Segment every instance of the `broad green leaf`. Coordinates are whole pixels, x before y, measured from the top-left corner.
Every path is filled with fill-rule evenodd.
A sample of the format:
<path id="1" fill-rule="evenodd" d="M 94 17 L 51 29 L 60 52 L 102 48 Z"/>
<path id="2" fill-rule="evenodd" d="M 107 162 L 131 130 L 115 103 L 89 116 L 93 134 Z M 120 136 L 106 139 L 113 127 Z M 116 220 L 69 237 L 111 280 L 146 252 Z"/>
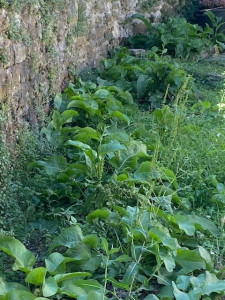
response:
<path id="1" fill-rule="evenodd" d="M 36 268 L 30 272 L 27 276 L 25 280 L 25 282 L 36 285 L 37 286 L 43 284 L 44 280 L 45 277 L 47 272 L 46 268 L 42 267 L 38 267 L 40 268 Z"/>
<path id="2" fill-rule="evenodd" d="M 175 215 L 174 218 L 178 225 L 180 229 L 184 230 L 187 235 L 192 236 L 194 235 L 195 231 L 195 225 L 193 219 L 192 220 L 191 216 L 181 215 Z"/>
<path id="3" fill-rule="evenodd" d="M 113 97 L 110 97 L 109 99 L 109 96 L 107 101 L 106 104 L 106 108 L 110 114 L 111 113 L 114 111 L 119 111 L 123 112 L 124 108 L 121 102 L 117 100 Z"/>
<path id="4" fill-rule="evenodd" d="M 169 196 L 165 196 L 151 197 L 151 198 L 155 203 L 159 205 L 163 208 L 164 208 L 164 210 L 172 214 L 173 213 L 172 204 L 172 195 L 167 195 Z"/>
<path id="5" fill-rule="evenodd" d="M 115 261 L 122 262 L 130 262 L 131 261 L 131 257 L 125 254 L 124 254 L 120 256 L 115 259 Z"/>
<path id="6" fill-rule="evenodd" d="M 81 100 L 74 100 L 69 103 L 68 108 L 75 107 L 81 108 L 85 110 L 89 113 L 92 114 L 97 110 L 98 110 L 98 104 L 95 100 L 88 98 L 84 99 L 84 98 Z"/>
<path id="7" fill-rule="evenodd" d="M 96 291 L 100 291 L 101 293 L 102 288 L 103 288 L 101 284 L 100 284 L 95 280 L 90 279 L 88 280 L 76 279 L 78 280 L 69 280 L 62 282 L 62 289 L 61 287 L 62 294 L 65 294 L 73 298 L 77 298 L 83 300 L 81 299 L 86 299 L 87 295 L 91 292 Z"/>
<path id="8" fill-rule="evenodd" d="M 172 282 L 174 293 L 175 299 L 178 300 L 190 300 L 189 296 L 187 296 L 189 295 L 185 293 L 180 291 L 177 287 L 175 283 L 173 282 Z"/>
<path id="9" fill-rule="evenodd" d="M 72 122 L 73 117 L 75 117 L 79 115 L 79 113 L 77 111 L 73 110 L 68 110 L 64 111 L 61 115 L 63 123 L 68 122 Z"/>
<path id="10" fill-rule="evenodd" d="M 99 243 L 99 239 L 97 235 L 93 234 L 91 234 L 86 236 L 85 236 L 82 242 L 86 244 L 89 248 L 95 248 L 97 247 Z"/>
<path id="11" fill-rule="evenodd" d="M 126 272 L 123 278 L 122 283 L 127 284 L 125 285 L 130 285 L 137 274 L 138 273 L 139 265 L 137 262 L 132 262 L 128 267 Z"/>
<path id="12" fill-rule="evenodd" d="M 58 286 L 54 278 L 52 277 L 48 277 L 45 281 L 43 285 L 43 296 L 46 297 L 50 297 L 56 294 L 58 290 Z"/>
<path id="13" fill-rule="evenodd" d="M 106 208 L 101 208 L 103 209 L 98 209 L 88 214 L 88 216 L 86 218 L 89 223 L 92 223 L 94 219 L 98 219 L 98 218 L 107 220 L 108 219 L 110 215 L 110 211 Z"/>
<path id="14" fill-rule="evenodd" d="M 49 248 L 50 253 L 51 252 L 56 248 L 62 246 L 64 246 L 70 248 L 75 246 L 83 239 L 83 235 L 81 230 L 79 226 L 75 225 L 68 228 L 63 229 L 60 235 L 54 239 L 52 243 Z"/>
<path id="15" fill-rule="evenodd" d="M 172 201 L 177 204 L 180 204 L 181 202 L 181 198 L 177 195 L 176 191 L 175 191 L 168 187 L 163 185 L 159 185 L 161 186 L 154 186 L 153 191 L 156 196 L 165 196 L 172 195 Z"/>
<path id="16" fill-rule="evenodd" d="M 16 239 L 12 237 L 11 237 L 4 236 L 0 237 L 0 250 L 6 253 L 15 259 L 15 262 L 13 268 L 15 270 L 20 270 L 24 272 L 29 272 L 32 268 L 35 263 L 35 257 L 33 253 L 26 249 L 26 248 L 21 242 Z"/>
<path id="17" fill-rule="evenodd" d="M 94 95 L 101 99 L 106 99 L 107 97 L 110 93 L 110 92 L 105 89 L 99 89 Z"/>
<path id="18" fill-rule="evenodd" d="M 212 234 L 212 235 L 216 235 L 216 236 L 220 234 L 220 232 L 216 226 L 213 222 L 202 217 L 196 216 L 189 216 L 192 217 L 196 227 L 196 229 L 201 230 L 206 230 Z"/>
<path id="19" fill-rule="evenodd" d="M 86 272 L 74 272 L 72 273 L 58 274 L 54 276 L 54 278 L 57 283 L 59 283 L 66 280 L 79 277 L 90 277 L 91 275 L 90 273 Z"/>
<path id="20" fill-rule="evenodd" d="M 187 290 L 190 284 L 190 276 L 186 276 L 182 275 L 180 277 L 179 275 L 176 281 L 176 284 L 178 288 L 184 291 Z"/>
<path id="21" fill-rule="evenodd" d="M 84 289 L 84 290 L 90 292 L 88 291 L 98 290 L 102 288 L 102 286 L 98 281 L 91 279 L 83 280 L 85 279 L 78 279 L 73 283 L 78 287 L 80 287 Z"/>
<path id="22" fill-rule="evenodd" d="M 3 278 L 1 276 L 0 279 L 0 299 L 2 299 L 2 296 L 4 300 L 4 295 L 5 295 L 9 292 L 13 290 L 23 290 L 28 291 L 26 287 L 18 283 L 14 282 L 5 282 Z"/>
<path id="23" fill-rule="evenodd" d="M 72 146 L 77 148 L 83 151 L 91 160 L 92 161 L 94 161 L 97 156 L 97 155 L 96 151 L 92 150 L 92 148 L 88 145 L 79 141 L 75 141 L 69 140 L 65 143 L 65 146 Z"/>
<path id="24" fill-rule="evenodd" d="M 208 264 L 212 263 L 212 260 L 210 255 L 206 249 L 201 246 L 199 246 L 199 252 L 202 258 L 206 259 L 205 260 Z"/>
<path id="25" fill-rule="evenodd" d="M 108 154 L 113 153 L 119 150 L 126 150 L 126 147 L 118 142 L 117 141 L 112 142 L 114 141 L 111 142 L 107 144 L 103 144 L 99 146 L 99 154 L 102 156 L 104 156 Z"/>
<path id="26" fill-rule="evenodd" d="M 122 283 L 112 278 L 108 277 L 107 280 L 108 281 L 110 281 L 114 287 L 127 290 L 128 292 L 130 288 L 128 284 Z"/>
<path id="27" fill-rule="evenodd" d="M 161 168 L 161 178 L 168 181 L 173 184 L 175 189 L 178 189 L 178 185 L 177 183 L 176 176 L 173 171 L 167 168 Z"/>
<path id="28" fill-rule="evenodd" d="M 156 295 L 161 298 L 160 299 L 170 300 L 174 300 L 174 298 L 173 287 L 170 285 L 166 286 L 165 286 L 161 288 L 159 293 Z"/>
<path id="29" fill-rule="evenodd" d="M 214 223 L 209 220 L 193 215 L 175 215 L 174 218 L 178 225 L 180 229 L 184 230 L 187 235 L 191 236 L 195 234 L 196 229 L 199 230 L 207 230 L 211 233 L 215 235 L 217 235 L 219 234 L 219 230 L 217 228 Z"/>
<path id="30" fill-rule="evenodd" d="M 55 110 L 53 113 L 52 119 L 52 123 L 55 129 L 60 129 L 62 127 L 63 121 L 60 113 L 58 112 L 60 111 Z"/>
<path id="31" fill-rule="evenodd" d="M 167 271 L 169 272 L 173 272 L 174 269 L 176 265 L 175 262 L 174 258 L 170 255 L 169 254 L 163 258 L 163 261 L 165 265 Z"/>
<path id="32" fill-rule="evenodd" d="M 147 181 L 151 180 L 152 176 L 151 177 L 152 166 L 151 162 L 145 161 L 147 162 L 142 162 L 137 171 L 135 171 L 134 175 L 134 179 L 142 181 Z"/>
<path id="33" fill-rule="evenodd" d="M 128 206 L 126 209 L 126 213 L 122 218 L 123 222 L 127 225 L 132 228 L 133 227 L 135 226 L 138 219 L 139 209 L 138 207 L 134 207 Z"/>
<path id="34" fill-rule="evenodd" d="M 109 252 L 109 255 L 111 255 L 119 252 L 120 248 L 111 248 Z"/>
<path id="35" fill-rule="evenodd" d="M 74 261 L 74 259 L 70 257 L 64 257 L 62 254 L 55 252 L 49 255 L 47 259 L 45 259 L 45 263 L 47 271 L 52 274 L 55 274 L 55 272 L 60 273 L 61 273 L 65 272 L 66 268 L 66 263 Z"/>
<path id="36" fill-rule="evenodd" d="M 104 238 L 102 238 L 102 248 L 106 253 L 108 257 L 109 255 L 109 246 L 107 240 Z"/>
<path id="37" fill-rule="evenodd" d="M 8 293 L 7 294 L 4 300 L 32 300 L 36 299 L 36 296 L 31 293 L 26 291 L 20 290 L 14 289 L 16 290 L 13 290 Z"/>
<path id="38" fill-rule="evenodd" d="M 155 295 L 154 294 L 146 296 L 143 300 L 159 300 L 159 298 Z"/>
<path id="39" fill-rule="evenodd" d="M 51 176 L 64 171 L 66 167 L 67 163 L 66 158 L 62 156 L 55 155 L 51 155 L 46 161 L 37 161 L 38 166 L 40 166 L 44 167 L 47 173 L 47 174 Z"/>
<path id="40" fill-rule="evenodd" d="M 211 295 L 213 293 L 220 293 L 225 291 L 225 280 L 221 281 L 218 281 L 218 282 L 207 285 L 203 290 L 202 294 L 205 295 Z"/>
<path id="41" fill-rule="evenodd" d="M 91 257 L 90 247 L 84 243 L 84 238 L 81 242 L 74 247 L 68 249 L 65 253 L 65 255 L 70 257 L 74 259 L 72 260 L 75 262 L 82 262 L 82 263 L 89 260 Z"/>
<path id="42" fill-rule="evenodd" d="M 148 85 L 149 75 L 145 75 L 143 74 L 139 76 L 137 82 L 137 93 L 140 100 L 146 93 Z"/>
<path id="43" fill-rule="evenodd" d="M 206 280 L 206 275 L 205 273 L 201 273 L 200 275 L 196 277 L 194 276 L 190 276 L 190 282 L 193 287 L 195 291 L 201 292 L 202 288 L 205 284 L 208 285 L 207 281 Z"/>
<path id="44" fill-rule="evenodd" d="M 84 142 L 88 142 L 92 139 L 99 141 L 101 137 L 101 134 L 96 130 L 90 127 L 81 128 L 77 127 L 76 127 L 78 132 L 75 137 L 78 141 Z"/>
<path id="45" fill-rule="evenodd" d="M 177 239 L 171 237 L 167 228 L 161 226 L 159 227 L 153 227 L 149 233 L 149 235 L 150 237 L 155 239 L 155 240 L 160 242 L 165 246 L 173 250 L 175 250 L 179 248 L 180 247 L 177 241 Z"/>
<path id="46" fill-rule="evenodd" d="M 128 124 L 130 123 L 130 120 L 127 115 L 124 114 L 119 111 L 114 111 L 108 115 L 111 117 L 114 117 L 122 120 Z"/>
<path id="47" fill-rule="evenodd" d="M 175 258 L 176 263 L 184 269 L 182 270 L 186 273 L 193 272 L 191 271 L 204 269 L 206 268 L 206 264 L 204 259 L 203 259 L 198 251 L 192 250 L 178 249 L 177 251 L 177 255 Z"/>
<path id="48" fill-rule="evenodd" d="M 56 94 L 56 95 L 54 99 L 54 104 L 58 110 L 60 109 L 62 102 L 62 95 L 60 94 Z"/>

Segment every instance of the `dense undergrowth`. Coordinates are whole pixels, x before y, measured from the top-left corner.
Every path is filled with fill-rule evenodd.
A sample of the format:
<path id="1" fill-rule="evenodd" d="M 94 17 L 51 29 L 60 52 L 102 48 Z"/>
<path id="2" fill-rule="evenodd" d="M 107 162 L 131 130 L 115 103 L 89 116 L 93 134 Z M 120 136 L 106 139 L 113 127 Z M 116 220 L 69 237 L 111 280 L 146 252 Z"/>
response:
<path id="1" fill-rule="evenodd" d="M 2 271 L 6 273 L 0 277 L 0 299 L 143 299 L 147 300 L 166 299 L 188 300 L 209 299 L 222 299 L 225 290 L 224 249 L 225 158 L 224 154 L 225 146 L 223 74 L 224 60 L 202 60 L 192 62 L 185 60 L 192 55 L 185 45 L 192 45 L 193 36 L 189 33 L 190 39 L 183 44 L 189 54 L 176 55 L 177 44 L 173 44 L 173 48 L 159 45 L 137 57 L 133 57 L 127 48 L 118 49 L 113 57 L 105 60 L 96 80 L 83 82 L 80 78 L 75 84 L 70 84 L 63 94 L 56 96 L 51 121 L 41 130 L 55 152 L 44 157 L 29 156 L 29 160 L 35 159 L 24 172 L 25 179 L 37 184 L 33 194 L 28 193 L 33 201 L 29 206 L 37 217 L 29 218 L 21 225 L 31 233 L 29 239 L 24 237 L 27 248 L 16 238 L 21 238 L 17 233 L 15 238 L 6 234 L 0 237 L 0 249 L 14 259 L 13 272 L 7 275 L 9 264 L 3 256 Z M 204 45 L 209 46 L 210 40 L 203 37 L 188 23 L 188 29 L 194 29 L 194 37 L 200 40 L 199 53 Z M 185 24 L 183 20 L 161 25 L 156 31 L 156 37 L 169 24 Z M 212 34 L 208 26 L 206 34 Z M 221 41 L 216 44 L 222 47 Z"/>

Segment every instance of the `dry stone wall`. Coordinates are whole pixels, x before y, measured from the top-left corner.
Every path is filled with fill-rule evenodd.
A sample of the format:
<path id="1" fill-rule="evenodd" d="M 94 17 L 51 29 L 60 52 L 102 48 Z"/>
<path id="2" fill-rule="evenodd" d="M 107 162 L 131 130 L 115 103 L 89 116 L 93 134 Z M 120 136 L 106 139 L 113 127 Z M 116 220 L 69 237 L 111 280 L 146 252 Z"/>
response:
<path id="1" fill-rule="evenodd" d="M 9 106 L 9 114 L 14 122 L 20 122 L 25 119 L 34 125 L 40 117 L 39 109 L 42 105 L 47 107 L 52 95 L 61 90 L 64 84 L 76 73 L 79 68 L 86 66 L 93 67 L 97 66 L 102 58 L 106 56 L 107 49 L 118 44 L 121 39 L 129 34 L 132 26 L 124 23 L 128 16 L 142 9 L 146 10 L 146 5 L 156 3 L 152 14 L 157 18 L 161 17 L 158 8 L 162 9 L 164 1 L 125 0 L 12 0 L 0 0 L 0 104 Z"/>

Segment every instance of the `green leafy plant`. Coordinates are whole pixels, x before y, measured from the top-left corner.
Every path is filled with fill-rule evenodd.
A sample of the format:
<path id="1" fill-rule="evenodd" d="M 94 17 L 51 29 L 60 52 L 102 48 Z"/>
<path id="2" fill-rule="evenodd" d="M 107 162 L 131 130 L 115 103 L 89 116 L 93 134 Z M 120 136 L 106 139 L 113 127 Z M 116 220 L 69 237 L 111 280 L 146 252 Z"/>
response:
<path id="1" fill-rule="evenodd" d="M 104 60 L 104 69 L 100 75 L 104 79 L 108 81 L 103 84 L 114 84 L 130 91 L 141 105 L 142 102 L 145 107 L 159 108 L 166 103 L 173 103 L 179 90 L 188 78 L 188 74 L 183 69 L 176 65 L 166 58 L 159 57 L 155 52 L 149 52 L 147 57 L 141 58 L 134 57 L 129 54 L 129 51 L 126 47 L 118 50 L 114 57 L 111 59 Z M 189 83 L 189 90 L 190 92 L 195 90 L 193 82 L 190 78 Z"/>
<path id="2" fill-rule="evenodd" d="M 49 249 L 51 253 L 45 260 L 45 267 L 38 267 L 34 268 L 35 260 L 34 254 L 27 250 L 23 244 L 14 238 L 10 237 L 0 237 L 1 243 L 0 249 L 15 259 L 15 262 L 13 267 L 14 271 L 18 270 L 25 273 L 25 285 L 13 282 L 8 284 L 2 277 L 0 295 L 1 299 L 29 299 L 51 299 L 55 294 L 59 295 L 58 299 L 62 299 L 66 295 L 72 298 L 81 299 L 91 299 L 92 296 L 96 299 L 102 299 L 103 286 L 96 281 L 84 278 L 92 276 L 90 272 L 82 271 L 79 266 L 80 262 L 84 266 L 90 259 L 94 257 L 90 252 L 98 245 L 98 237 L 91 235 L 84 237 L 79 226 L 75 225 L 63 230 L 61 234 L 54 240 Z M 60 247 L 66 249 L 63 254 L 52 251 Z M 68 254 L 73 255 L 68 257 Z"/>
<path id="3" fill-rule="evenodd" d="M 161 23 L 153 25 L 144 16 L 135 14 L 132 18 L 141 20 L 146 24 L 147 30 L 147 35 L 137 35 L 133 37 L 128 38 L 128 43 L 129 47 L 136 48 L 150 49 L 153 47 L 158 47 L 159 50 L 169 54 L 175 57 L 182 58 L 192 58 L 201 52 L 206 45 L 206 40 L 204 39 L 203 30 L 200 26 L 189 23 L 183 18 L 177 17 L 171 18 L 165 23 Z"/>
<path id="4" fill-rule="evenodd" d="M 160 291 L 157 295 L 158 299 L 164 299 L 165 295 L 169 299 L 178 299 L 176 295 L 187 295 L 188 299 L 199 299 L 203 295 L 209 295 L 214 292 L 219 293 L 224 292 L 224 281 L 220 281 L 216 276 L 213 270 L 213 265 L 209 253 L 202 247 L 193 243 L 192 237 L 196 234 L 198 230 L 208 230 L 213 234 L 219 234 L 213 223 L 207 220 L 191 215 L 181 215 L 180 213 L 170 214 L 154 206 L 154 204 L 146 210 L 136 207 L 128 207 L 124 209 L 120 207 L 115 207 L 113 212 L 105 209 L 97 210 L 88 215 L 87 220 L 96 228 L 104 227 L 107 236 L 111 236 L 112 232 L 114 237 L 113 244 L 120 246 L 123 251 L 123 255 L 115 259 L 116 262 L 123 262 L 125 265 L 125 273 L 121 274 L 122 267 L 117 268 L 114 262 L 114 272 L 123 279 L 119 283 L 116 278 L 110 279 L 115 288 L 123 285 L 129 294 L 128 298 L 140 291 L 151 291 L 151 287 L 155 279 L 160 286 Z M 205 283 L 206 278 L 210 278 L 208 284 Z M 187 284 L 183 285 L 186 280 Z"/>
<path id="5" fill-rule="evenodd" d="M 211 234 L 218 235 L 218 230 L 212 222 L 194 215 L 183 215 L 179 213 L 166 213 L 153 204 L 146 209 L 129 206 L 125 209 L 116 205 L 114 210 L 101 209 L 91 212 L 87 217 L 87 221 L 91 224 L 83 226 L 89 231 L 101 231 L 101 244 L 97 234 L 83 235 L 80 226 L 76 225 L 66 228 L 54 239 L 49 248 L 49 255 L 45 260 L 45 266 L 34 268 L 35 256 L 20 242 L 14 238 L 5 236 L 0 238 L 0 250 L 11 256 L 15 261 L 13 267 L 14 271 L 20 271 L 25 273 L 25 284 L 9 282 L 2 277 L 0 295 L 2 299 L 14 299 L 14 297 L 20 297 L 24 299 L 42 299 L 38 297 L 63 299 L 64 296 L 75 299 L 110 299 L 114 295 L 117 299 L 121 292 L 129 299 L 138 295 L 155 293 L 155 287 L 160 287 L 160 291 L 155 299 L 164 299 L 165 295 L 169 299 L 177 299 L 178 295 L 182 296 L 186 295 L 187 299 L 200 299 L 202 295 L 220 294 L 224 292 L 225 282 L 217 278 L 210 255 L 207 250 L 193 240 L 198 231 L 207 231 Z M 104 224 L 106 238 L 102 236 L 102 228 Z"/>
<path id="6" fill-rule="evenodd" d="M 203 14 L 206 16 L 207 16 L 210 21 L 210 26 L 207 22 L 204 32 L 208 37 L 212 41 L 213 45 L 218 47 L 220 51 L 224 50 L 225 48 L 224 41 L 225 43 L 225 35 L 224 33 L 225 29 L 223 29 L 225 22 L 222 22 L 222 17 L 218 17 L 211 11 L 207 11 Z"/>

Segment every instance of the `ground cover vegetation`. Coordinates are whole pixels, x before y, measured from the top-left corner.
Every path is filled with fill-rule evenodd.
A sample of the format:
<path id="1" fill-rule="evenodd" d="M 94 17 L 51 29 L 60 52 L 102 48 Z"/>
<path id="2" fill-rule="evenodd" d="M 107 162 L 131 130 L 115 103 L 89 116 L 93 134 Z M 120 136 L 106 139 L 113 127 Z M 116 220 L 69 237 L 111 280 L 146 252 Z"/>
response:
<path id="1" fill-rule="evenodd" d="M 56 96 L 51 119 L 40 133 L 47 138 L 48 151 L 43 155 L 43 148 L 37 157 L 29 156 L 31 162 L 24 172 L 26 181 L 29 176 L 31 184 L 29 192 L 32 210 L 37 218 L 27 219 L 21 225 L 30 235 L 21 242 L 19 230 L 13 236 L 4 231 L 0 237 L 0 250 L 4 253 L 1 260 L 0 299 L 141 299 L 150 300 L 165 299 L 187 300 L 210 299 L 223 299 L 225 290 L 224 241 L 225 166 L 224 159 L 225 139 L 224 116 L 225 103 L 223 70 L 225 63 L 223 56 L 200 58 L 201 51 L 207 49 L 222 49 L 224 36 L 218 30 L 220 20 L 213 17 L 216 25 L 208 26 L 204 30 L 181 19 L 176 18 L 153 28 L 149 22 L 139 15 L 135 15 L 149 26 L 146 36 L 128 38 L 127 45 L 146 48 L 147 52 L 142 52 L 137 56 L 132 56 L 127 48 L 118 48 L 110 58 L 103 61 L 103 67 L 94 73 L 93 81 L 78 79 L 76 83 L 70 84 L 63 94 Z M 167 37 L 163 36 L 170 26 L 175 29 Z M 12 257 L 13 271 L 9 272 L 11 265 L 5 255 Z M 181 25 L 185 32 L 177 35 Z M 148 44 L 153 40 L 155 44 Z"/>

